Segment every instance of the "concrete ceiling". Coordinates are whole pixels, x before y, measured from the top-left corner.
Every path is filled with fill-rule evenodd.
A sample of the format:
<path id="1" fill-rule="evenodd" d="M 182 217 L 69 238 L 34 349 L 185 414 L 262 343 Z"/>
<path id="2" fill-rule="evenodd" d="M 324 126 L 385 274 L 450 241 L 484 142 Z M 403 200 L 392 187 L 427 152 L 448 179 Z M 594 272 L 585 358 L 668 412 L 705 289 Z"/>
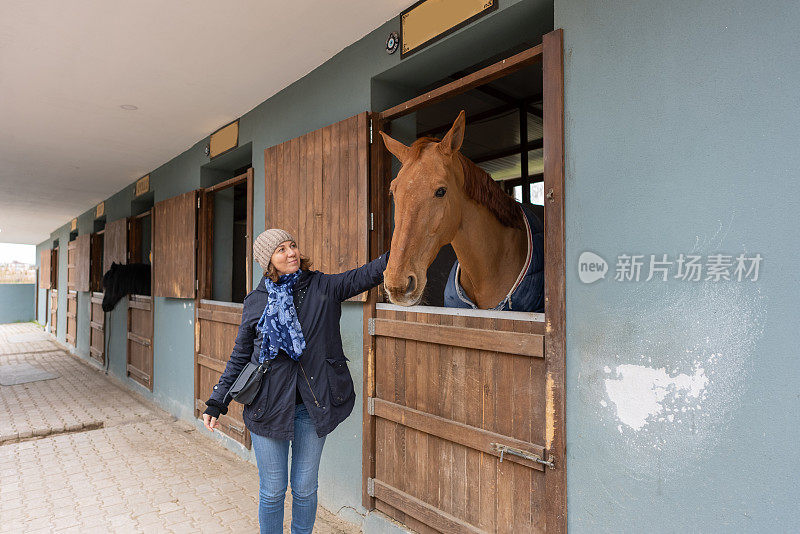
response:
<path id="1" fill-rule="evenodd" d="M 327 0 L 249 1 L 190 1 L 4 0 L 0 6 L 0 242 L 36 244 L 46 239 L 52 231 L 175 156 L 221 126 L 237 118 L 405 9 L 413 0 L 349 0 L 334 3 Z M 139 109 L 127 110 L 120 107 L 133 105 Z"/>

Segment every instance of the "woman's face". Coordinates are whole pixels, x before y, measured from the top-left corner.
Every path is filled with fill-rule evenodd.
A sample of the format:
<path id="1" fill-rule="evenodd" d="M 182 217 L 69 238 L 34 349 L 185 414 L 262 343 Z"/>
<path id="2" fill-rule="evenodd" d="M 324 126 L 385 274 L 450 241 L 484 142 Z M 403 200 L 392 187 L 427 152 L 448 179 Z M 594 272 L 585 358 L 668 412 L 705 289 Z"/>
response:
<path id="1" fill-rule="evenodd" d="M 297 245 L 294 241 L 286 241 L 279 244 L 272 256 L 270 261 L 280 275 L 290 274 L 296 272 L 300 266 L 300 254 Z"/>

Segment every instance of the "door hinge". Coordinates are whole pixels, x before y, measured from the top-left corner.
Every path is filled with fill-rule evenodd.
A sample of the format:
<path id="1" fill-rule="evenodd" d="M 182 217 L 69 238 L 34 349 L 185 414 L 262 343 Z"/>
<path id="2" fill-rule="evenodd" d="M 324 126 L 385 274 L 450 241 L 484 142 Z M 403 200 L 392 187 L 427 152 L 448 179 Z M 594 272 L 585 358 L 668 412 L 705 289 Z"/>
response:
<path id="1" fill-rule="evenodd" d="M 375 335 L 375 318 L 368 318 L 368 335 L 373 336 Z"/>
<path id="2" fill-rule="evenodd" d="M 373 122 L 370 118 L 369 137 L 369 141 L 371 145 L 373 142 Z"/>
<path id="3" fill-rule="evenodd" d="M 368 478 L 367 481 L 367 494 L 372 497 L 376 496 L 375 495 L 374 479 L 372 478 Z"/>
<path id="4" fill-rule="evenodd" d="M 375 406 L 374 397 L 368 397 L 367 400 L 367 411 L 368 415 L 375 415 Z"/>
<path id="5" fill-rule="evenodd" d="M 516 456 L 521 457 L 526 459 L 553 469 L 555 469 L 553 454 L 549 455 L 547 460 L 542 459 L 541 457 L 533 453 L 502 444 L 498 443 L 491 443 L 492 448 L 499 452 L 500 452 L 500 462 L 502 462 L 505 454 L 510 454 Z"/>
<path id="6" fill-rule="evenodd" d="M 371 212 L 370 215 L 370 231 L 374 231 L 374 213 Z"/>
<path id="7" fill-rule="evenodd" d="M 195 282 L 195 290 L 198 291 L 199 289 L 199 280 L 196 279 Z"/>
<path id="8" fill-rule="evenodd" d="M 198 195 L 197 200 L 197 207 L 199 210 L 200 206 L 200 198 Z"/>

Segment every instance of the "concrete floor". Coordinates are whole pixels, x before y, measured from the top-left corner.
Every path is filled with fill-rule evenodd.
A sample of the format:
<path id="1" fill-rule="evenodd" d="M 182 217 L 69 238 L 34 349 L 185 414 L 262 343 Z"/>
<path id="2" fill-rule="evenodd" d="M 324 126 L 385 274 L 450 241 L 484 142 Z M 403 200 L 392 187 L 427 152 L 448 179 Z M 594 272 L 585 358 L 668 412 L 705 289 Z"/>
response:
<path id="1" fill-rule="evenodd" d="M 99 370 L 66 352 L 35 324 L 0 325 L 0 367 L 26 363 L 58 375 L 53 379 L 0 387 L 0 521 L 0 533 L 35 532 L 177 532 L 233 532 L 250 533 L 258 531 L 257 510 L 258 477 L 256 467 L 198 433 L 192 425 L 177 420 L 155 406 L 116 385 Z M 360 527 L 344 522 L 320 507 L 314 531 L 324 534 L 361 532 Z M 287 494 L 285 532 L 289 532 L 291 492 Z"/>

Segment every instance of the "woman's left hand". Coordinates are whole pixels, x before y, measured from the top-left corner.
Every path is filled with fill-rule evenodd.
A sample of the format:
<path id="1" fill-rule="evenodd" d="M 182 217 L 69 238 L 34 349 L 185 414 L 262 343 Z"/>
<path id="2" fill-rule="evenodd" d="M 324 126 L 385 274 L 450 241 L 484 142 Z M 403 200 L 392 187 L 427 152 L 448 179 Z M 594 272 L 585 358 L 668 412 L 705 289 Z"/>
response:
<path id="1" fill-rule="evenodd" d="M 218 425 L 218 421 L 216 417 L 212 417 L 211 415 L 207 414 L 203 414 L 203 421 L 206 428 L 212 432 L 214 432 L 214 428 Z"/>

